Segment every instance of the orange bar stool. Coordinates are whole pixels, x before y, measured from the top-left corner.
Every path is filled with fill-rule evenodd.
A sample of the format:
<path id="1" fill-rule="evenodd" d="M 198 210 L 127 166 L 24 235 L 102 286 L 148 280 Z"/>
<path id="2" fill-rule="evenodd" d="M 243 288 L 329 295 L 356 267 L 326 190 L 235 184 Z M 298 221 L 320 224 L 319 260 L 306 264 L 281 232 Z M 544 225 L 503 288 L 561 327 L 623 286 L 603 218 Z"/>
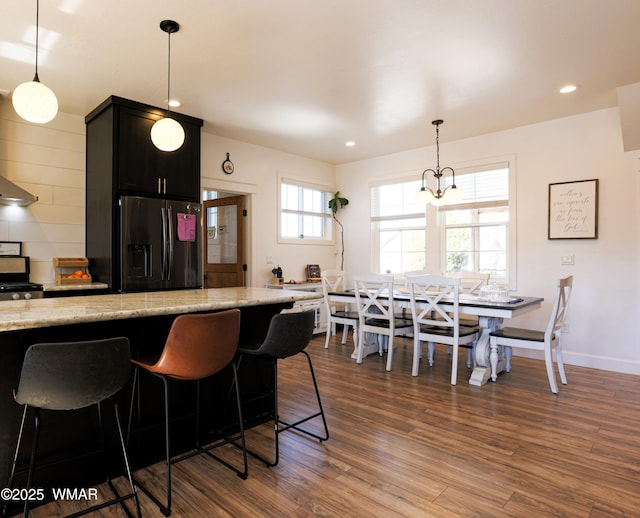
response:
<path id="1" fill-rule="evenodd" d="M 263 358 L 271 362 L 273 369 L 273 383 L 270 396 L 273 400 L 273 413 L 272 418 L 275 423 L 275 461 L 270 461 L 251 451 L 249 453 L 271 467 L 276 466 L 279 461 L 279 434 L 288 430 L 292 429 L 317 439 L 321 442 L 329 439 L 329 433 L 317 383 L 310 356 L 305 349 L 309 343 L 312 336 L 315 323 L 315 311 L 304 311 L 302 312 L 291 312 L 278 314 L 272 317 L 266 337 L 262 344 L 256 349 L 239 348 L 240 358 L 238 363 L 240 367 L 243 356 L 251 356 Z M 278 360 L 289 358 L 300 353 L 304 354 L 307 360 L 317 400 L 318 411 L 292 423 L 285 422 L 280 418 L 278 406 Z M 299 427 L 300 425 L 317 417 L 321 417 L 325 431 L 322 436 Z"/>
<path id="2" fill-rule="evenodd" d="M 24 406 L 23 415 L 8 485 L 12 487 L 28 409 L 33 408 L 35 415 L 33 440 L 26 485 L 27 494 L 32 487 L 40 434 L 41 410 L 68 411 L 97 406 L 102 451 L 105 455 L 101 403 L 108 399 L 112 402 L 125 473 L 131 486 L 131 493 L 119 496 L 108 475 L 107 480 L 116 498 L 90 507 L 70 516 L 80 516 L 117 503 L 133 498 L 138 518 L 141 514 L 135 486 L 132 478 L 119 415 L 117 402 L 112 397 L 126 385 L 130 374 L 130 346 L 127 338 L 119 337 L 92 341 L 35 344 L 29 347 L 25 355 L 18 387 L 14 394 L 15 401 Z M 29 515 L 29 500 L 25 498 L 24 517 Z M 130 515 L 125 506 L 125 512 Z"/>
<path id="3" fill-rule="evenodd" d="M 131 425 L 136 389 L 139 395 L 139 371 L 142 370 L 161 379 L 164 386 L 164 393 L 166 476 L 166 504 L 143 485 L 136 481 L 139 487 L 158 507 L 165 516 L 170 516 L 172 503 L 171 465 L 204 452 L 232 470 L 243 479 L 247 478 L 248 470 L 240 396 L 236 365 L 233 361 L 238 347 L 240 327 L 240 310 L 234 309 L 216 313 L 179 315 L 173 322 L 160 357 L 152 360 L 132 359 L 134 367 L 134 387 L 131 401 L 128 440 L 131 433 Z M 199 443 L 200 396 L 200 381 L 218 373 L 230 365 L 233 370 L 233 387 L 235 387 L 239 429 L 239 433 L 233 437 L 224 437 L 211 445 L 203 446 Z M 195 450 L 172 458 L 171 449 L 169 390 L 169 380 L 196 381 L 196 433 Z M 214 455 L 211 450 L 230 443 L 235 445 L 240 439 L 243 456 L 243 468 L 239 469 L 218 456 Z M 138 416 L 140 409 L 140 403 L 138 399 Z"/>

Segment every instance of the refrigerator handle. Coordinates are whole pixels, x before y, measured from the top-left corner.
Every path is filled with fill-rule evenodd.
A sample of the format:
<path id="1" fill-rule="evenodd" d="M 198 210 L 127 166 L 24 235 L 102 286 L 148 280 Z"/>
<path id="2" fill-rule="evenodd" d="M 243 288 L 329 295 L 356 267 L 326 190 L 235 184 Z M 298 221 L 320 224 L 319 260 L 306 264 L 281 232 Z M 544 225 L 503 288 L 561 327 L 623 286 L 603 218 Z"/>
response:
<path id="1" fill-rule="evenodd" d="M 168 216 L 168 229 L 167 236 L 168 240 L 167 263 L 167 268 L 166 279 L 169 280 L 171 279 L 171 273 L 173 269 L 174 249 L 173 217 L 171 205 L 166 208 Z"/>
<path id="2" fill-rule="evenodd" d="M 166 209 L 161 207 L 162 231 L 161 254 L 161 280 L 165 280 L 165 274 L 167 267 L 167 220 Z"/>

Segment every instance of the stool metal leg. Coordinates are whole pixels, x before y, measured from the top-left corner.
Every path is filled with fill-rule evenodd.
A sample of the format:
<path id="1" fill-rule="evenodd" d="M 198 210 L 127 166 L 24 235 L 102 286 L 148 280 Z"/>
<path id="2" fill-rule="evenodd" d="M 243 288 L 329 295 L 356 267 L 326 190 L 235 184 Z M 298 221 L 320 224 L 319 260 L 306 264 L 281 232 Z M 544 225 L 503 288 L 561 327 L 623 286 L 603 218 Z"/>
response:
<path id="1" fill-rule="evenodd" d="M 171 480 L 170 434 L 169 392 L 168 378 L 162 374 L 150 373 L 159 378 L 162 379 L 164 388 L 165 432 L 165 453 L 166 473 L 167 503 L 165 505 L 141 483 L 132 476 L 132 480 L 144 494 L 148 496 L 158 507 L 164 516 L 170 516 L 171 512 L 172 499 Z M 126 444 L 128 444 L 131 431 L 131 425 L 134 401 L 137 396 L 138 410 L 138 424 L 140 427 L 140 375 L 137 367 L 134 371 L 134 385 L 130 407 L 128 428 Z"/>
<path id="2" fill-rule="evenodd" d="M 290 429 L 294 429 L 300 432 L 315 438 L 322 442 L 329 439 L 329 433 L 317 383 L 310 356 L 304 349 L 301 353 L 305 355 L 307 359 L 309 368 L 313 383 L 318 405 L 319 411 L 300 420 L 290 424 L 280 420 L 280 423 L 286 426 L 278 431 L 282 432 Z M 299 425 L 320 416 L 322 419 L 325 432 L 324 436 L 320 436 L 310 431 L 299 428 Z"/>
<path id="3" fill-rule="evenodd" d="M 130 484 L 138 518 L 142 516 L 138 497 L 134 481 L 132 475 L 125 444 L 119 415 L 117 403 L 112 399 L 117 427 L 120 445 L 127 478 Z"/>
<path id="4" fill-rule="evenodd" d="M 299 432 L 303 433 L 322 442 L 329 439 L 329 431 L 321 401 L 320 395 L 310 356 L 304 349 L 302 353 L 306 356 L 311 376 L 318 405 L 318 411 L 308 416 L 293 423 L 289 423 L 281 420 L 279 415 L 278 394 L 278 358 L 270 358 L 273 369 L 273 387 L 271 391 L 274 423 L 274 460 L 270 461 L 262 456 L 248 449 L 247 453 L 260 460 L 270 467 L 275 467 L 279 462 L 279 434 L 290 429 L 294 429 Z M 321 436 L 298 426 L 319 416 L 322 418 L 325 434 Z"/>
<path id="5" fill-rule="evenodd" d="M 23 413 L 22 417 L 15 451 L 11 470 L 7 485 L 7 487 L 12 488 L 17 462 L 19 451 L 21 445 L 23 432 L 28 408 L 28 405 L 24 405 Z M 3 506 L 2 513 L 3 518 L 6 514 L 7 510 L 7 503 L 5 502 Z"/>
<path id="6" fill-rule="evenodd" d="M 197 453 L 205 453 L 236 473 L 243 480 L 248 477 L 248 465 L 244 426 L 241 404 L 239 384 L 237 375 L 238 371 L 235 362 L 231 362 L 231 366 L 233 370 L 233 380 L 227 396 L 227 404 L 229 400 L 231 391 L 235 388 L 239 427 L 239 437 L 224 437 L 219 441 L 210 446 L 202 446 L 199 439 L 200 385 L 198 380 L 196 395 L 196 439 Z M 243 453 L 243 469 L 238 469 L 210 451 L 226 444 L 230 444 L 237 446 L 236 442 L 239 438 L 241 442 L 240 447 Z M 172 461 L 177 462 L 193 456 L 195 454 L 186 454 Z M 225 406 L 225 415 L 227 406 Z"/>
<path id="7" fill-rule="evenodd" d="M 35 465 L 39 441 L 40 423 L 40 413 L 38 408 L 34 408 L 35 415 L 34 420 L 34 435 L 32 445 L 31 456 L 29 464 L 26 487 L 27 493 L 31 487 Z M 28 517 L 29 513 L 29 500 L 25 498 L 24 511 L 24 518 Z"/>

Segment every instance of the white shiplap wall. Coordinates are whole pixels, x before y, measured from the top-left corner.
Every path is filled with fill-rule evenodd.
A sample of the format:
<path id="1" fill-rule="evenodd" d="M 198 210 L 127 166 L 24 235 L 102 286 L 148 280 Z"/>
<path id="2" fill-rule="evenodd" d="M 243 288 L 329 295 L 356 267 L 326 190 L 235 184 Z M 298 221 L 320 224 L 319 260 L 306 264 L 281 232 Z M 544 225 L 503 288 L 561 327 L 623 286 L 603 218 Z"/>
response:
<path id="1" fill-rule="evenodd" d="M 85 255 L 85 128 L 83 117 L 59 113 L 53 121 L 45 126 L 28 123 L 16 115 L 9 99 L 0 96 L 0 174 L 37 196 L 39 201 L 26 208 L 0 206 L 0 240 L 23 242 L 23 254 L 31 257 L 31 280 L 35 282 L 51 282 L 54 278 L 52 257 L 81 257 Z"/>

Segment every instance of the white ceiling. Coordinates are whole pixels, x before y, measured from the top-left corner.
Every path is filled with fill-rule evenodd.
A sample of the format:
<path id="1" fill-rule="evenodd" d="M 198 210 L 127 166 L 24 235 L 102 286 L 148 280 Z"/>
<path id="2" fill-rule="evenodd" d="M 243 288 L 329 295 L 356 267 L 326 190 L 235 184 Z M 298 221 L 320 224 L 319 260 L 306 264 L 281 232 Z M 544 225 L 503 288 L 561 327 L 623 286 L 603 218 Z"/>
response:
<path id="1" fill-rule="evenodd" d="M 227 0 L 41 0 L 39 77 L 58 97 L 61 111 L 84 116 L 111 94 L 158 106 L 166 103 L 168 35 L 159 29 L 161 19 L 175 19 L 182 27 L 171 39 L 171 93 L 184 103 L 177 111 L 204 119 L 207 132 L 334 163 L 341 163 L 434 144 L 433 119 L 442 118 L 441 142 L 449 141 L 617 105 L 616 87 L 640 82 L 640 0 Z M 3 28 L 0 38 L 0 88 L 6 96 L 20 83 L 34 78 L 36 0 L 2 0 L 0 7 Z M 566 83 L 581 85 L 573 95 L 560 95 L 557 90 Z M 353 149 L 343 146 L 348 139 L 357 142 Z"/>

